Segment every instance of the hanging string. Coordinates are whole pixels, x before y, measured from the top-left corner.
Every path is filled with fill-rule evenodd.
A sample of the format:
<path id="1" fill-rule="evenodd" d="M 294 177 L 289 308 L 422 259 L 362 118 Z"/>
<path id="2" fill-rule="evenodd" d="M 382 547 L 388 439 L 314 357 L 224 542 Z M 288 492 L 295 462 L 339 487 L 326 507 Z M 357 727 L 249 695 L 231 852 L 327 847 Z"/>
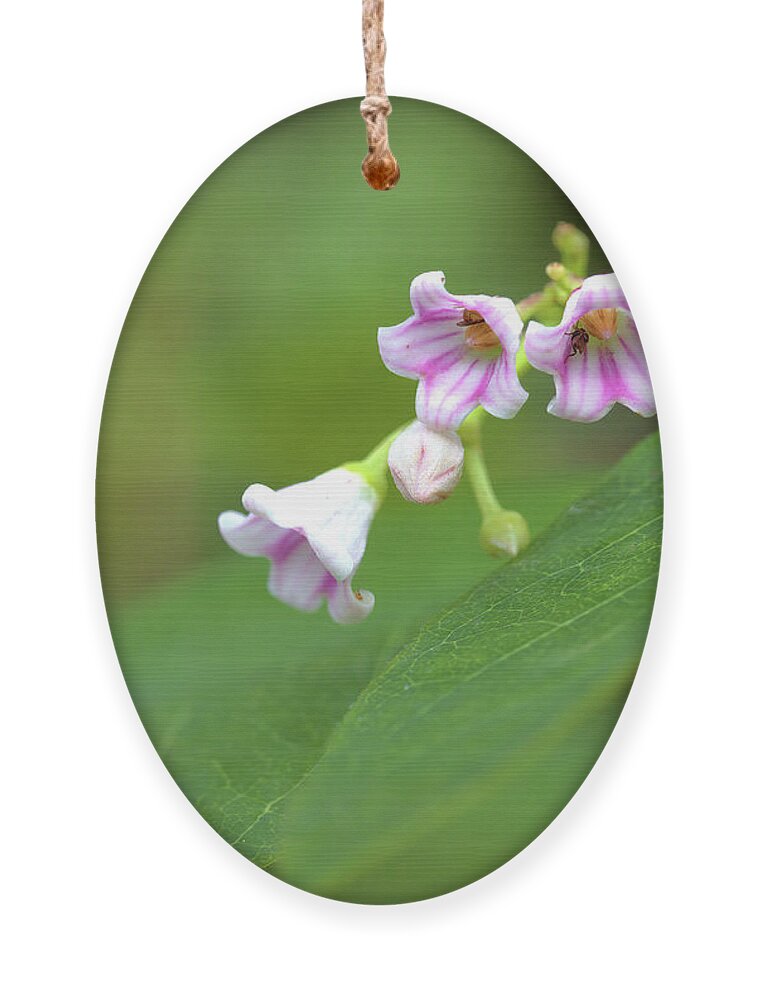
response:
<path id="1" fill-rule="evenodd" d="M 362 32 L 366 75 L 366 95 L 360 106 L 361 114 L 366 124 L 368 152 L 362 163 L 362 172 L 369 185 L 376 190 L 388 190 L 395 186 L 400 176 L 398 164 L 389 146 L 387 119 L 392 109 L 386 94 L 384 71 L 386 44 L 383 30 L 384 0 L 363 0 Z"/>

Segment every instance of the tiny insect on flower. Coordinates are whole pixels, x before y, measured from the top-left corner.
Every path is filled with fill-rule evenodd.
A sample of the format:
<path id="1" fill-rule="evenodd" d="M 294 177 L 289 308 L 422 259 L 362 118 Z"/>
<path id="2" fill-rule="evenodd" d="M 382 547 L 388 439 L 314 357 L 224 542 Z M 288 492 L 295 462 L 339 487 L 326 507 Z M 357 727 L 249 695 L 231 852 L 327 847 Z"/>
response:
<path id="1" fill-rule="evenodd" d="M 656 413 L 651 382 L 638 332 L 627 301 L 614 274 L 588 277 L 568 298 L 561 323 L 551 328 L 535 321 L 529 322 L 525 337 L 525 355 L 534 367 L 553 375 L 557 394 L 548 405 L 549 412 L 562 418 L 590 423 L 604 417 L 617 401 L 645 418 Z"/>
<path id="2" fill-rule="evenodd" d="M 567 334 L 570 338 L 570 356 L 574 356 L 584 354 L 587 345 L 589 341 L 589 335 L 585 329 L 577 324 Z"/>

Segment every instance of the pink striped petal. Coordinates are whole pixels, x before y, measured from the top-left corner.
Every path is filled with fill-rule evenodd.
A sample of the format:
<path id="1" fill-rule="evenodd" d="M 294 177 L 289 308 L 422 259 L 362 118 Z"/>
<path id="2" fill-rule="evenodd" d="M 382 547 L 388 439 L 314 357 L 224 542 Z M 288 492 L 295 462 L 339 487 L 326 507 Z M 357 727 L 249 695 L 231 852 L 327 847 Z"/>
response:
<path id="1" fill-rule="evenodd" d="M 420 274 L 411 282 L 410 295 L 411 305 L 415 314 L 422 315 L 438 310 L 442 310 L 458 304 L 458 300 L 445 289 L 445 273 L 441 271 L 433 271 Z"/>
<path id="2" fill-rule="evenodd" d="M 516 371 L 515 356 L 504 353 L 494 363 L 489 381 L 480 398 L 480 402 L 484 409 L 494 416 L 506 419 L 510 419 L 516 415 L 526 400 L 528 395 L 521 385 Z"/>
<path id="3" fill-rule="evenodd" d="M 472 358 L 470 353 L 462 351 L 454 362 L 421 379 L 416 393 L 416 413 L 419 420 L 431 427 L 440 430 L 454 430 L 479 403 L 488 385 L 495 362 Z"/>
<path id="4" fill-rule="evenodd" d="M 531 321 L 527 327 L 525 338 L 525 352 L 528 360 L 533 367 L 541 371 L 553 374 L 562 371 L 567 355 L 570 351 L 568 332 L 570 325 L 565 330 L 561 327 L 548 327 L 536 321 Z"/>
<path id="5" fill-rule="evenodd" d="M 459 310 L 455 315 L 424 319 L 414 316 L 395 327 L 378 329 L 378 341 L 381 358 L 387 368 L 395 374 L 409 378 L 425 377 L 434 367 L 445 363 L 447 359 L 458 354 L 465 341 L 463 330 L 456 325 L 461 315 Z"/>
<path id="6" fill-rule="evenodd" d="M 611 308 L 631 312 L 626 298 L 615 274 L 593 275 L 585 279 L 581 285 L 570 295 L 565 307 L 563 318 L 559 328 L 563 331 L 568 330 L 582 315 L 597 309 Z"/>
<path id="7" fill-rule="evenodd" d="M 633 411 L 645 417 L 651 417 L 657 412 L 650 377 L 636 325 L 631 317 L 625 317 L 621 325 L 616 339 L 617 343 L 613 344 L 613 359 L 617 382 L 616 397 L 618 401 Z"/>
<path id="8" fill-rule="evenodd" d="M 601 362 L 601 356 L 605 351 L 605 347 L 592 338 L 584 353 L 575 355 L 569 359 L 571 364 L 565 364 L 562 370 L 555 374 L 556 395 L 548 405 L 548 412 L 556 416 L 580 422 L 593 422 L 605 416 L 612 406 L 615 400 L 609 396 Z M 564 337 L 564 345 L 568 339 Z"/>

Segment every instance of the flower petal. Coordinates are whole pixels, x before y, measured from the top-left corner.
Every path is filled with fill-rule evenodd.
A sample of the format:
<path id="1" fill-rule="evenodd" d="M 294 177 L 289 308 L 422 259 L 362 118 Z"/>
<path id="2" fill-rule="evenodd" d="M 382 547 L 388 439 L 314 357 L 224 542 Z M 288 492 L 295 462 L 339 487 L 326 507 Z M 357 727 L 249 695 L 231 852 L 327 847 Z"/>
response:
<path id="1" fill-rule="evenodd" d="M 619 309 L 629 315 L 628 303 L 614 274 L 590 276 L 568 298 L 561 323 L 552 328 L 532 320 L 528 325 L 525 337 L 525 349 L 527 357 L 531 364 L 540 370 L 551 372 L 564 360 L 567 347 L 565 338 L 575 323 L 587 313 L 597 309 L 606 308 Z"/>
<path id="2" fill-rule="evenodd" d="M 555 375 L 556 396 L 548 404 L 548 412 L 556 416 L 581 422 L 594 422 L 606 415 L 615 401 L 609 394 L 604 373 L 601 357 L 605 352 L 605 347 L 592 339 L 583 354 L 578 354 L 569 358 Z"/>
<path id="3" fill-rule="evenodd" d="M 517 374 L 515 360 L 515 354 L 509 355 L 504 352 L 494 363 L 489 381 L 480 399 L 481 405 L 492 415 L 500 418 L 509 419 L 516 415 L 528 397 L 526 390 L 522 387 Z"/>
<path id="4" fill-rule="evenodd" d="M 460 297 L 460 303 L 467 309 L 478 312 L 496 335 L 505 352 L 514 357 L 520 345 L 520 337 L 523 327 L 523 322 L 515 305 L 511 299 L 499 296 L 475 295 Z"/>
<path id="5" fill-rule="evenodd" d="M 332 619 L 342 622 L 359 621 L 371 611 L 375 598 L 368 591 L 355 594 L 351 588 L 352 577 L 364 553 L 369 526 L 378 503 L 376 491 L 359 472 L 348 468 L 338 468 L 307 481 L 276 491 L 256 483 L 245 491 L 243 503 L 249 514 L 227 511 L 218 518 L 220 532 L 230 546 L 244 555 L 268 557 L 272 563 L 267 586 L 271 595 L 300 611 L 315 611 L 326 597 Z"/>
<path id="6" fill-rule="evenodd" d="M 570 350 L 566 333 L 562 328 L 563 324 L 557 327 L 549 327 L 533 320 L 528 324 L 525 336 L 525 351 L 527 358 L 531 365 L 539 370 L 553 374 L 562 367 L 566 359 L 566 355 Z"/>
<path id="7" fill-rule="evenodd" d="M 403 377 L 416 378 L 427 376 L 447 358 L 459 352 L 465 343 L 465 335 L 463 329 L 457 325 L 458 312 L 450 316 L 438 316 L 425 319 L 414 316 L 394 327 L 380 328 L 378 332 L 379 351 L 383 362 L 390 371 Z"/>
<path id="8" fill-rule="evenodd" d="M 370 591 L 364 590 L 353 591 L 351 578 L 335 585 L 327 594 L 328 607 L 330 615 L 335 622 L 342 624 L 354 623 L 365 619 L 374 607 L 375 601 L 374 595 Z"/>
<path id="9" fill-rule="evenodd" d="M 572 292 L 567 301 L 562 321 L 559 328 L 562 332 L 569 329 L 580 317 L 591 311 L 599 309 L 620 309 L 626 312 L 630 312 L 629 305 L 615 274 L 594 275 L 586 278 L 580 286 Z"/>
<path id="10" fill-rule="evenodd" d="M 218 525 L 220 533 L 229 546 L 238 553 L 248 556 L 266 556 L 279 540 L 288 533 L 262 518 L 251 515 L 245 515 L 236 511 L 227 511 L 218 516 Z"/>
<path id="11" fill-rule="evenodd" d="M 313 550 L 324 566 L 337 580 L 342 580 L 355 571 L 365 549 L 368 532 L 378 501 L 375 491 L 359 474 L 342 468 L 331 470 L 311 480 L 276 491 L 260 484 L 250 486 L 243 496 L 243 504 L 247 509 L 281 527 L 293 530 L 306 537 Z"/>
<path id="12" fill-rule="evenodd" d="M 299 538 L 297 543 L 281 558 L 272 559 L 272 563 L 268 581 L 268 588 L 271 595 L 294 608 L 304 611 L 315 611 L 321 604 L 324 589 L 330 577 L 304 538 Z"/>
<path id="13" fill-rule="evenodd" d="M 514 417 L 529 396 L 521 386 L 516 369 L 516 359 L 520 344 L 523 322 L 514 303 L 509 298 L 479 295 L 462 297 L 467 308 L 477 311 L 496 335 L 503 349 L 501 354 L 492 364 L 490 379 L 481 397 L 481 405 L 494 416 L 507 419 Z"/>
<path id="14" fill-rule="evenodd" d="M 378 341 L 380 354 L 385 365 L 392 372 L 404 377 L 417 378 L 426 375 L 430 365 L 436 364 L 439 359 L 452 349 L 456 349 L 466 341 L 464 331 L 457 324 L 461 318 L 463 303 L 445 290 L 443 271 L 425 273 L 416 277 L 411 284 L 410 295 L 414 315 L 396 326 L 378 329 Z"/>
<path id="15" fill-rule="evenodd" d="M 488 385 L 495 364 L 493 360 L 477 359 L 471 352 L 461 349 L 455 359 L 448 366 L 437 369 L 419 382 L 416 397 L 416 413 L 419 420 L 431 427 L 440 430 L 456 430 L 465 417 L 477 406 Z"/>
<path id="16" fill-rule="evenodd" d="M 613 355 L 619 382 L 616 399 L 634 412 L 646 417 L 652 416 L 657 412 L 650 377 L 636 325 L 631 317 L 625 317 L 625 321 L 620 327 L 613 349 Z"/>
<path id="17" fill-rule="evenodd" d="M 421 316 L 429 312 L 448 309 L 459 304 L 457 299 L 446 290 L 444 272 L 440 271 L 424 272 L 413 279 L 410 289 L 410 297 L 412 309 L 416 315 Z"/>
<path id="18" fill-rule="evenodd" d="M 609 343 L 600 343 L 593 339 L 587 344 L 584 354 L 569 357 L 555 374 L 556 396 L 548 406 L 548 411 L 556 416 L 583 422 L 593 422 L 605 416 L 617 401 L 643 416 L 650 417 L 656 412 L 650 379 L 638 335 L 631 318 L 627 318 L 622 332 Z"/>

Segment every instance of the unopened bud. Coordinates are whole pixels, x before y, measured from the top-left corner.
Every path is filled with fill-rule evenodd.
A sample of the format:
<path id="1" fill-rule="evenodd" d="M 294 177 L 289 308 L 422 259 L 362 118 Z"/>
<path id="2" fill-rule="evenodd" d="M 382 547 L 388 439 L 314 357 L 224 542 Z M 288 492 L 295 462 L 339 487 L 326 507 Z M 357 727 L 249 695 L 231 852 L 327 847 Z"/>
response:
<path id="1" fill-rule="evenodd" d="M 567 278 L 567 270 L 564 264 L 557 262 L 552 262 L 546 266 L 545 271 L 549 279 L 558 284 L 564 282 Z"/>
<path id="2" fill-rule="evenodd" d="M 529 545 L 530 535 L 527 523 L 522 515 L 514 511 L 501 510 L 485 515 L 480 532 L 480 541 L 485 551 L 494 556 L 513 558 Z"/>
<path id="3" fill-rule="evenodd" d="M 414 421 L 411 425 L 401 432 L 391 445 L 388 456 L 388 464 L 396 486 L 405 499 L 420 504 L 434 504 L 447 498 L 454 490 L 460 479 L 463 467 L 464 449 L 458 433 L 435 430 L 418 421 Z"/>
<path id="4" fill-rule="evenodd" d="M 561 222 L 555 228 L 552 235 L 553 244 L 559 252 L 563 263 L 568 271 L 580 277 L 585 277 L 587 274 L 589 254 L 589 240 L 587 236 L 572 224 Z"/>
<path id="5" fill-rule="evenodd" d="M 568 271 L 565 265 L 559 262 L 552 262 L 546 266 L 545 271 L 552 284 L 552 289 L 557 299 L 564 305 L 569 295 L 578 287 L 582 284 L 582 279 L 578 277 L 575 273 Z"/>

